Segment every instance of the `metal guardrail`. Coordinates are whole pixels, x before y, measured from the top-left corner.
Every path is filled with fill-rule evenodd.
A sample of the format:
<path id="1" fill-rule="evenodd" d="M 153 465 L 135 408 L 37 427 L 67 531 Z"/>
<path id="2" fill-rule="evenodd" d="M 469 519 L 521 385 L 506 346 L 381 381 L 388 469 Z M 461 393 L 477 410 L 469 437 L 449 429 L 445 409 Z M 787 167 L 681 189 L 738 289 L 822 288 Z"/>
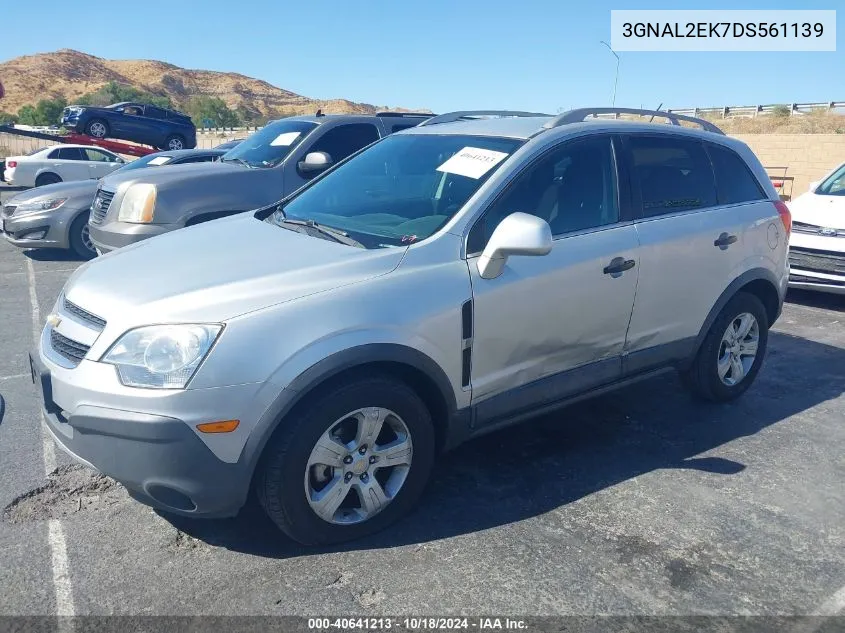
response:
<path id="1" fill-rule="evenodd" d="M 721 118 L 738 117 L 753 117 L 770 115 L 788 109 L 789 116 L 801 115 L 820 110 L 831 112 L 838 110 L 845 109 L 845 101 L 832 102 L 802 103 L 778 104 L 740 106 L 727 106 L 703 108 L 690 108 L 668 109 L 667 112 L 695 117 L 714 116 Z"/>

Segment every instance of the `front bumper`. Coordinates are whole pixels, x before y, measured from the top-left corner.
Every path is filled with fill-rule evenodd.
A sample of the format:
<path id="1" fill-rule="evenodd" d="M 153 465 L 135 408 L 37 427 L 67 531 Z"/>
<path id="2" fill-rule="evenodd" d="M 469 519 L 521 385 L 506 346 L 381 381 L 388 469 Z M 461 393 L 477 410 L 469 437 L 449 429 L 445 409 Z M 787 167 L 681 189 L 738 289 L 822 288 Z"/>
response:
<path id="1" fill-rule="evenodd" d="M 813 271 L 791 268 L 790 272 L 789 283 L 790 288 L 809 290 L 836 294 L 845 295 L 845 275 L 837 275 L 821 273 Z"/>
<path id="2" fill-rule="evenodd" d="M 190 390 L 160 394 L 137 388 L 134 397 L 97 391 L 75 384 L 79 371 L 86 375 L 83 382 L 103 388 L 104 379 L 91 384 L 90 373 L 113 368 L 83 360 L 79 367 L 70 370 L 56 365 L 39 352 L 30 354 L 31 375 L 39 396 L 48 430 L 60 447 L 78 461 L 115 479 L 126 487 L 132 497 L 145 504 L 186 516 L 223 517 L 235 515 L 246 501 L 253 467 L 245 458 L 229 463 L 220 459 L 192 428 L 198 420 L 231 419 L 236 411 L 249 416 L 249 402 L 253 400 L 255 385 L 241 385 L 216 389 Z"/>
<path id="3" fill-rule="evenodd" d="M 21 248 L 56 248 L 65 249 L 69 248 L 69 227 L 79 214 L 88 209 L 66 208 L 64 206 L 56 210 L 33 213 L 20 216 L 3 217 L 0 228 L 5 239 L 12 244 Z"/>
<path id="4" fill-rule="evenodd" d="M 103 254 L 170 231 L 178 227 L 172 225 L 150 224 L 138 224 L 113 221 L 100 225 L 89 224 L 89 228 L 91 240 L 99 253 Z"/>

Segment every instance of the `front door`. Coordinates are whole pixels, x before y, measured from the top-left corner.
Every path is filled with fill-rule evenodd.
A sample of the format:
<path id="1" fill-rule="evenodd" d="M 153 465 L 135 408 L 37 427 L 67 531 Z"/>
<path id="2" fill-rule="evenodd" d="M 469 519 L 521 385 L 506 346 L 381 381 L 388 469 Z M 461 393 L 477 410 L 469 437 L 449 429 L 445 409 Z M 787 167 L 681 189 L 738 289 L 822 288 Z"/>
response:
<path id="1" fill-rule="evenodd" d="M 621 374 L 621 358 L 636 291 L 638 271 L 638 241 L 634 225 L 620 214 L 620 200 L 612 140 L 607 136 L 567 142 L 544 154 L 523 172 L 493 204 L 470 232 L 468 265 L 472 280 L 474 307 L 474 324 L 471 358 L 471 388 L 479 424 L 485 424 L 617 379 Z M 509 258 L 502 274 L 494 279 L 482 279 L 477 270 L 477 255 L 501 219 L 514 212 L 529 212 L 549 222 L 554 239 L 552 251 L 546 256 Z"/>

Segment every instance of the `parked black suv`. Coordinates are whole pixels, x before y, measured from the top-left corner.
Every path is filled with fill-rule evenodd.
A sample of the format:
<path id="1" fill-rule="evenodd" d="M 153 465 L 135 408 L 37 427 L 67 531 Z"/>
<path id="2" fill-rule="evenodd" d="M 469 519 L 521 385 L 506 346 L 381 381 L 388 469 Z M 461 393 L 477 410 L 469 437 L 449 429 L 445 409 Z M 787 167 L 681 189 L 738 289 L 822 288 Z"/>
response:
<path id="1" fill-rule="evenodd" d="M 123 102 L 104 107 L 72 105 L 63 110 L 61 122 L 65 128 L 97 138 L 110 138 L 126 140 L 149 145 L 165 150 L 193 149 L 196 145 L 196 129 L 189 116 L 180 112 L 147 104 Z"/>

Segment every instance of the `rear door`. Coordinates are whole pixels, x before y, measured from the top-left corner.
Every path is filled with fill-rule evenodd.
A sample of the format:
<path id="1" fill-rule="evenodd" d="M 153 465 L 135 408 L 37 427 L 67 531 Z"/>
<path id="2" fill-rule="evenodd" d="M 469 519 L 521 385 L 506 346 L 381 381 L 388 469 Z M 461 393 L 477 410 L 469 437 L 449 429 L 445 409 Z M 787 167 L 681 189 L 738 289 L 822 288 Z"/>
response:
<path id="1" fill-rule="evenodd" d="M 331 126 L 324 124 L 317 129 L 317 135 L 312 134 L 307 141 L 299 146 L 286 161 L 285 174 L 285 196 L 305 184 L 317 174 L 304 174 L 296 165 L 310 152 L 326 152 L 335 164 L 380 138 L 381 134 L 375 119 L 373 123 L 363 122 L 348 123 Z"/>
<path id="2" fill-rule="evenodd" d="M 635 224 L 640 244 L 640 271 L 636 299 L 626 342 L 625 371 L 635 372 L 688 356 L 693 351 L 695 339 L 712 307 L 736 275 L 746 249 L 745 230 L 749 215 L 746 203 L 732 203 L 725 197 L 720 201 L 711 160 L 704 143 L 696 138 L 666 134 L 632 134 L 624 137 L 625 153 L 631 175 L 637 216 Z"/>
<path id="3" fill-rule="evenodd" d="M 87 158 L 83 153 L 83 149 L 76 147 L 60 147 L 53 151 L 50 155 L 49 163 L 44 171 L 52 171 L 56 173 L 65 181 L 85 180 L 90 178 L 89 170 L 87 162 Z"/>

